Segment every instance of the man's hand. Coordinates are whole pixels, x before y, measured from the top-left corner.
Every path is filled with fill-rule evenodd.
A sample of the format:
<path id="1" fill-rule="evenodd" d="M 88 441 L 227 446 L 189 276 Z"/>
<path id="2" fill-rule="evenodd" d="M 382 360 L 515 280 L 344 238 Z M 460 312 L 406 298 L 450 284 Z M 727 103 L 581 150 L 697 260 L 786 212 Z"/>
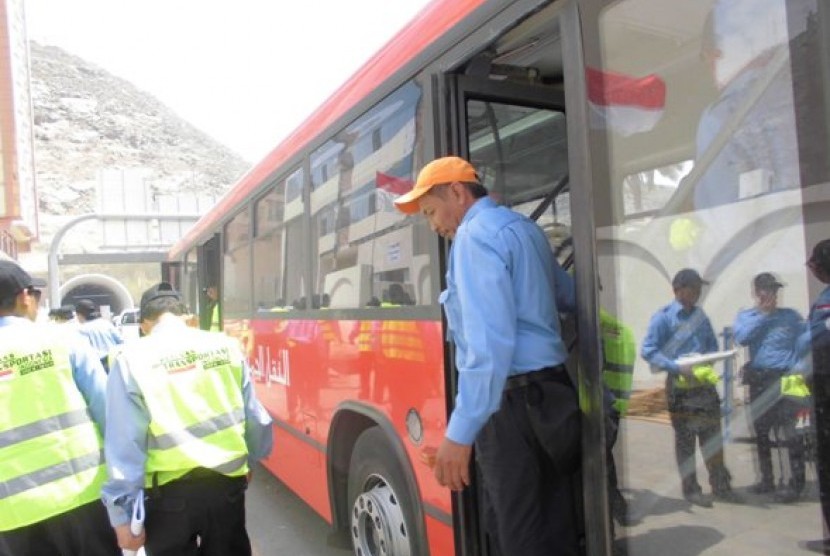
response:
<path id="1" fill-rule="evenodd" d="M 461 491 L 466 486 L 470 484 L 469 468 L 472 449 L 472 445 L 463 445 L 444 438 L 435 456 L 434 471 L 436 479 L 440 485 L 445 486 L 455 491 Z"/>
<path id="2" fill-rule="evenodd" d="M 756 299 L 756 306 L 759 311 L 766 314 L 773 312 L 777 306 L 777 292 L 772 291 L 761 290 L 757 292 Z"/>
<path id="3" fill-rule="evenodd" d="M 692 364 L 687 364 L 683 365 L 680 365 L 678 370 L 680 375 L 690 379 L 694 379 L 693 366 Z"/>
<path id="4" fill-rule="evenodd" d="M 137 536 L 133 535 L 130 529 L 130 524 L 129 523 L 114 527 L 115 532 L 117 537 L 117 541 L 120 548 L 130 550 L 136 551 L 142 547 L 145 543 L 145 532 L 142 530 L 141 534 Z"/>

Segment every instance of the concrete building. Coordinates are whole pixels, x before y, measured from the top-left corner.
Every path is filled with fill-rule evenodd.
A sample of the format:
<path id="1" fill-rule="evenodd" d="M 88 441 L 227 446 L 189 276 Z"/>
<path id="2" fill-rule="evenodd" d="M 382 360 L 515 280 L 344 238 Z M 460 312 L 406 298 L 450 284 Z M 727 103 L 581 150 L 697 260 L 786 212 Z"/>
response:
<path id="1" fill-rule="evenodd" d="M 17 259 L 18 253 L 28 251 L 38 235 L 38 219 L 36 185 L 35 181 L 32 104 L 30 90 L 30 63 L 24 7 L 24 0 L 0 0 L 0 257 Z"/>

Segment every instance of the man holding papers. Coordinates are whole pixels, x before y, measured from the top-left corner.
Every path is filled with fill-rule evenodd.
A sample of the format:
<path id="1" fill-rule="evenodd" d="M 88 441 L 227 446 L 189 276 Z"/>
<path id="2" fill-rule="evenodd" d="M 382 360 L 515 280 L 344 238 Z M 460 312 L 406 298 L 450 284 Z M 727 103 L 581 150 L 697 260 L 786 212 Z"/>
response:
<path id="1" fill-rule="evenodd" d="M 707 284 L 695 270 L 687 268 L 676 273 L 672 282 L 675 299 L 652 316 L 641 350 L 642 357 L 656 369 L 667 373 L 666 388 L 667 402 L 675 435 L 675 454 L 681 477 L 684 498 L 694 505 L 711 508 L 712 501 L 704 496 L 696 475 L 695 444 L 699 442 L 706 465 L 713 494 L 719 500 L 734 502 L 739 501 L 730 484 L 730 475 L 724 464 L 723 445 L 720 415 L 720 400 L 714 383 L 717 379 L 711 364 L 692 364 L 676 361 L 682 356 L 695 353 L 705 354 L 717 351 L 719 347 L 711 323 L 701 308 L 697 307 L 703 285 Z"/>

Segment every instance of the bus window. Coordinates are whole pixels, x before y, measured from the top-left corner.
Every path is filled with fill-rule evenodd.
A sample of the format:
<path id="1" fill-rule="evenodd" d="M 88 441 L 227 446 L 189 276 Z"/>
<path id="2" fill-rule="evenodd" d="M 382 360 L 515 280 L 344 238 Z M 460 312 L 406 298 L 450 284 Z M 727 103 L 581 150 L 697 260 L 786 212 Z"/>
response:
<path id="1" fill-rule="evenodd" d="M 354 308 L 380 304 L 389 297 L 389 287 L 396 293 L 401 288 L 410 304 L 433 304 L 436 298 L 430 286 L 430 268 L 427 254 L 429 231 L 422 219 L 407 219 L 395 209 L 392 203 L 394 196 L 410 189 L 417 169 L 416 150 L 419 141 L 416 125 L 422 90 L 414 81 L 399 89 L 311 154 L 311 222 L 315 296 L 316 305 L 334 308 Z"/>
<path id="2" fill-rule="evenodd" d="M 298 250 L 298 246 L 290 247 L 286 241 L 287 237 L 286 230 L 291 219 L 297 220 L 302 213 L 302 169 L 298 169 L 285 180 L 280 181 L 274 188 L 254 204 L 254 234 L 253 251 L 254 303 L 257 311 L 281 311 L 287 309 L 299 296 L 298 277 L 302 275 L 303 266 L 299 259 L 289 259 L 288 250 Z M 286 217 L 287 213 L 293 215 L 290 219 Z"/>
<path id="3" fill-rule="evenodd" d="M 222 314 L 231 316 L 235 313 L 247 313 L 250 309 L 251 260 L 250 251 L 250 211 L 247 206 L 226 225 L 224 233 L 225 240 L 224 251 L 224 282 L 222 286 L 223 298 Z"/>

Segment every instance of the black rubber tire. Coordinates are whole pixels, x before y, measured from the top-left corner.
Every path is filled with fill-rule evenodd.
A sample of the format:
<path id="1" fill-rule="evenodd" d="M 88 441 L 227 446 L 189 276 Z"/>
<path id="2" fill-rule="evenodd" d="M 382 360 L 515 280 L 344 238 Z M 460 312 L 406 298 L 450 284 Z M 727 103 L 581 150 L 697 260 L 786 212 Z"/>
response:
<path id="1" fill-rule="evenodd" d="M 350 463 L 348 486 L 349 532 L 355 556 L 406 556 L 406 550 L 395 550 L 394 546 L 408 545 L 408 556 L 419 556 L 426 553 L 421 551 L 421 545 L 427 541 L 418 537 L 413 508 L 418 501 L 412 499 L 407 484 L 405 473 L 395 458 L 384 433 L 379 426 L 368 428 L 359 436 L 355 444 Z M 360 508 L 355 507 L 358 497 L 380 486 L 385 495 L 383 503 L 393 514 L 399 507 L 402 519 L 388 520 L 397 544 L 389 543 L 382 549 L 379 544 L 368 543 L 368 548 L 359 546 L 358 535 L 365 539 L 370 535 L 365 529 L 359 532 L 354 524 L 355 516 L 361 513 Z M 384 484 L 391 492 L 384 489 Z M 367 515 L 364 508 L 363 515 Z"/>

